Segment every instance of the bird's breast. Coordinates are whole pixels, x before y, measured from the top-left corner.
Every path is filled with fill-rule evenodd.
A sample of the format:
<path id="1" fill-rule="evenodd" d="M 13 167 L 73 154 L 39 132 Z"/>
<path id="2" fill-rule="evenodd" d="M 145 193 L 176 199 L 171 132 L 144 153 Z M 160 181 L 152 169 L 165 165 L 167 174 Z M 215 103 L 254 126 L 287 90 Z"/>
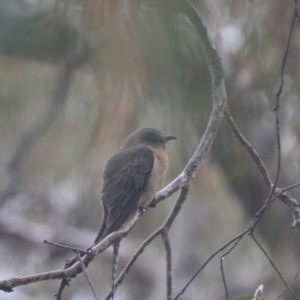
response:
<path id="1" fill-rule="evenodd" d="M 149 201 L 153 199 L 156 193 L 158 192 L 162 185 L 163 181 L 165 178 L 168 167 L 168 158 L 165 152 L 165 151 L 151 147 L 150 147 L 154 154 L 154 162 L 151 174 L 142 197 L 140 199 L 138 203 L 138 207 Z"/>

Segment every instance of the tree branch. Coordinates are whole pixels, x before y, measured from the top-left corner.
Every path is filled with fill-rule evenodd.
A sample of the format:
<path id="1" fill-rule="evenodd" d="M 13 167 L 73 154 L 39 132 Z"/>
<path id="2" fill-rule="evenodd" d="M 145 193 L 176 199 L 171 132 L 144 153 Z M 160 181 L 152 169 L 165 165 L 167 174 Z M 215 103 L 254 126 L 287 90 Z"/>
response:
<path id="1" fill-rule="evenodd" d="M 88 274 L 84 264 L 80 255 L 81 254 L 80 252 L 76 252 L 77 257 L 80 263 L 81 267 L 83 271 L 87 281 L 91 289 L 94 296 L 95 300 L 99 300 L 99 298 L 97 294 L 97 292 L 91 280 L 91 279 Z"/>
<path id="2" fill-rule="evenodd" d="M 256 244 L 260 249 L 266 257 L 278 275 L 282 281 L 285 285 L 286 287 L 291 293 L 296 300 L 298 300 L 299 299 L 295 293 L 291 288 L 283 277 L 281 273 L 275 265 L 273 261 L 261 245 L 255 237 L 252 231 L 251 236 L 252 238 Z"/>
<path id="3" fill-rule="evenodd" d="M 235 123 L 233 118 L 230 112 L 228 107 L 226 107 L 225 112 L 225 118 L 232 131 L 241 144 L 245 147 L 249 154 L 252 158 L 261 174 L 264 181 L 269 190 L 269 194 L 265 202 L 271 201 L 272 195 L 277 195 L 281 201 L 287 205 L 292 211 L 294 220 L 292 226 L 296 228 L 300 233 L 300 210 L 298 201 L 296 199 L 292 198 L 290 194 L 283 189 L 278 188 L 277 185 L 280 173 L 281 165 L 281 145 L 279 115 L 280 99 L 282 92 L 284 84 L 284 72 L 290 46 L 292 34 L 294 27 L 295 22 L 298 16 L 297 0 L 294 3 L 294 12 L 292 21 L 290 26 L 288 39 L 282 63 L 280 74 L 281 79 L 279 88 L 276 94 L 276 105 L 275 110 L 276 116 L 276 127 L 277 147 L 278 157 L 276 177 L 274 184 L 272 181 L 265 166 L 258 153 L 242 134 Z"/>
<path id="4" fill-rule="evenodd" d="M 168 234 L 168 231 L 163 229 L 161 232 L 161 236 L 164 244 L 166 255 L 166 300 L 172 300 L 172 255 L 171 246 Z"/>

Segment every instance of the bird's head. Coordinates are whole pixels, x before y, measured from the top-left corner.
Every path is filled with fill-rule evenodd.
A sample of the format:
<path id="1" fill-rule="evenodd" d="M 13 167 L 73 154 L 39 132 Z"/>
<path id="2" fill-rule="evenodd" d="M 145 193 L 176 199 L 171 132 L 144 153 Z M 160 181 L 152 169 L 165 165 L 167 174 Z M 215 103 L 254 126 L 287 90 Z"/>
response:
<path id="1" fill-rule="evenodd" d="M 144 144 L 158 148 L 160 148 L 165 149 L 166 143 L 171 140 L 178 139 L 174 136 L 171 136 L 165 135 L 160 131 L 154 128 L 152 128 L 145 127 L 137 130 L 130 134 L 125 140 L 123 144 L 122 148 L 126 148 L 137 145 Z"/>

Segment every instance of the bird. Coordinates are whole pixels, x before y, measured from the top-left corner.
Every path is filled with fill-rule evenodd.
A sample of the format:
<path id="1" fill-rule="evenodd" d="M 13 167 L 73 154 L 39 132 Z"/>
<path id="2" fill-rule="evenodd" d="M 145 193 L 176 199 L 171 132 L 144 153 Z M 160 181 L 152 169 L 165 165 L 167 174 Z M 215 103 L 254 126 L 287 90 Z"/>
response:
<path id="1" fill-rule="evenodd" d="M 121 147 L 107 162 L 103 170 L 102 180 L 101 203 L 103 207 L 102 214 L 102 223 L 98 234 L 94 242 L 94 245 L 100 242 L 111 233 L 120 229 L 123 225 L 135 211 L 148 201 L 152 200 L 161 187 L 168 168 L 168 157 L 166 153 L 166 143 L 171 140 L 178 139 L 174 136 L 166 135 L 157 129 L 148 127 L 144 127 L 138 129 L 129 135 L 124 141 Z"/>

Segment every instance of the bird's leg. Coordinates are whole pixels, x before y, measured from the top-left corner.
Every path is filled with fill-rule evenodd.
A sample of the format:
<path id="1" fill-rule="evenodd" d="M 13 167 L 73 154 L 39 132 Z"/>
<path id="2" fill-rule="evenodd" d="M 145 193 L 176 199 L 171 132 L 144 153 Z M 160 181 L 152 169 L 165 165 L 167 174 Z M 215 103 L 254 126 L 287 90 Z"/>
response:
<path id="1" fill-rule="evenodd" d="M 155 208 L 157 204 L 157 200 L 155 196 L 150 202 L 149 205 L 150 208 Z"/>
<path id="2" fill-rule="evenodd" d="M 157 202 L 155 196 L 151 201 L 147 202 L 139 207 L 141 215 L 146 211 L 147 211 L 147 210 L 149 207 L 152 208 L 156 207 Z"/>

